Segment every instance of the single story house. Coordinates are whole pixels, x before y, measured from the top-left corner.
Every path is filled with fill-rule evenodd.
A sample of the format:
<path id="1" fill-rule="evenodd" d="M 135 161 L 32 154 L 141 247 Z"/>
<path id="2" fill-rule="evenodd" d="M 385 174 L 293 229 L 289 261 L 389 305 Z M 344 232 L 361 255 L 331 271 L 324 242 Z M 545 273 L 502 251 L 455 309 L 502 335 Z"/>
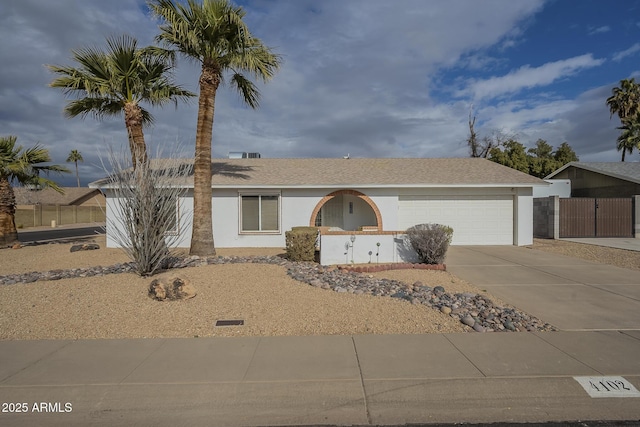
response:
<path id="1" fill-rule="evenodd" d="M 584 197 L 593 198 L 614 198 L 631 197 L 635 195 L 640 195 L 640 163 L 634 162 L 570 162 L 549 175 L 544 179 L 567 179 L 571 181 L 571 197 L 578 198 Z"/>
<path id="2" fill-rule="evenodd" d="M 549 185 L 542 180 L 482 158 L 290 158 L 286 159 L 242 158 L 238 159 L 212 159 L 212 210 L 215 247 L 285 247 L 285 231 L 297 226 L 320 226 L 324 234 L 346 234 L 351 236 L 393 234 L 401 233 L 409 227 L 422 223 L 440 223 L 454 228 L 452 245 L 528 245 L 533 243 L 533 187 Z M 178 247 L 189 247 L 191 235 L 191 214 L 193 207 L 193 181 L 191 177 L 186 181 L 175 184 L 185 186 L 187 191 L 177 210 L 179 232 Z M 105 181 L 95 181 L 90 187 L 105 187 L 107 199 L 107 246 L 116 246 L 110 230 L 116 199 Z"/>

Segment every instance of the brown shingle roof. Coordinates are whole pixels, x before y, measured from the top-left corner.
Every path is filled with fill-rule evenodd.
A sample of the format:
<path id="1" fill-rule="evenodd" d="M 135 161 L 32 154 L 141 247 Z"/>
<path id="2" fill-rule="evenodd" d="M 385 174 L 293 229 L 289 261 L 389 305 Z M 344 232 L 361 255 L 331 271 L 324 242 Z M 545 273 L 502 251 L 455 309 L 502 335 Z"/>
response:
<path id="1" fill-rule="evenodd" d="M 518 171 L 481 158 L 365 158 L 339 159 L 334 158 L 298 159 L 262 159 L 214 159 L 212 166 L 214 174 L 212 180 L 213 186 L 249 186 L 254 185 L 277 186 L 418 186 L 482 185 L 528 185 L 545 184 L 542 180 Z"/>
<path id="2" fill-rule="evenodd" d="M 257 187 L 261 186 L 285 188 L 290 187 L 395 187 L 427 186 L 518 186 L 547 185 L 544 181 L 532 176 L 481 158 L 353 158 L 349 159 L 333 158 L 284 158 L 278 159 L 261 158 L 257 159 L 212 159 L 212 187 Z M 93 187 L 108 186 L 105 179 L 89 184 Z M 193 182 L 191 176 L 183 182 L 175 184 L 191 187 Z M 165 160 L 155 160 L 157 165 Z M 184 158 L 181 162 L 192 162 Z"/>

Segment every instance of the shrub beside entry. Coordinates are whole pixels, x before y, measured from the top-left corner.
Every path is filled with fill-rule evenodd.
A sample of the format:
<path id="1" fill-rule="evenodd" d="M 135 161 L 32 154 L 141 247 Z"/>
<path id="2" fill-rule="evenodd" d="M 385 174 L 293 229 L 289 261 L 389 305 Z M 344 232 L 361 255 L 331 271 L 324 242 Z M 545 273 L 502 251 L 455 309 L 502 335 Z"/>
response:
<path id="1" fill-rule="evenodd" d="M 421 263 L 430 264 L 443 264 L 447 250 L 452 239 L 453 233 L 453 228 L 439 224 L 418 224 L 406 230 L 406 234 L 412 247 L 416 252 Z"/>
<path id="2" fill-rule="evenodd" d="M 286 252 L 287 258 L 291 261 L 309 261 L 313 262 L 315 259 L 315 255 L 316 241 L 318 230 L 316 227 L 293 227 L 291 231 L 285 232 L 286 240 Z"/>

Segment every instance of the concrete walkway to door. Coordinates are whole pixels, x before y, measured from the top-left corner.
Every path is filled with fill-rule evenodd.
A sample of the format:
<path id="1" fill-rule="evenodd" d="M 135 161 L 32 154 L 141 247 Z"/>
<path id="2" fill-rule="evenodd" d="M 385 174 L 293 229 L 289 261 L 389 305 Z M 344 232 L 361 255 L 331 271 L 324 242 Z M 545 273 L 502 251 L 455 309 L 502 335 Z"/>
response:
<path id="1" fill-rule="evenodd" d="M 640 330 L 640 271 L 636 271 L 540 251 L 524 247 L 506 246 L 451 246 L 446 261 L 448 271 L 455 275 L 476 285 L 506 302 L 565 331 L 618 330 Z"/>

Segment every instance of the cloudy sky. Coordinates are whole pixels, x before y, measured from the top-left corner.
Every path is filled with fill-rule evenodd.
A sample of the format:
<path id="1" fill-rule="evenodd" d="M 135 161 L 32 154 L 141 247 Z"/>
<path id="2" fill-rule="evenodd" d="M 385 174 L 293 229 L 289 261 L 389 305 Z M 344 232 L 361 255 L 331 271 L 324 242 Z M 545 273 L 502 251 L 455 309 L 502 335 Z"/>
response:
<path id="1" fill-rule="evenodd" d="M 640 76 L 640 0 L 601 1 L 597 0 L 446 0 L 247 0 L 239 2 L 247 11 L 246 20 L 254 34 L 283 57 L 283 65 L 271 83 L 260 85 L 262 97 L 260 110 L 246 108 L 231 89 L 223 86 L 218 93 L 213 140 L 214 157 L 226 157 L 229 151 L 260 152 L 263 157 L 341 157 L 349 153 L 353 157 L 467 157 L 468 116 L 471 106 L 477 117 L 476 129 L 481 136 L 498 131 L 516 135 L 519 141 L 530 147 L 540 137 L 556 147 L 566 140 L 583 161 L 617 161 L 621 158 L 614 148 L 620 120 L 611 117 L 604 101 L 621 79 Z M 15 135 L 23 145 L 41 144 L 50 150 L 54 161 L 63 164 L 70 150 L 78 149 L 84 157 L 80 170 L 82 185 L 105 175 L 99 163 L 109 147 L 126 148 L 126 133 L 122 116 L 96 121 L 93 117 L 66 119 L 62 113 L 66 100 L 61 91 L 47 87 L 53 77 L 44 64 L 72 65 L 71 50 L 89 46 L 103 47 L 107 36 L 130 34 L 142 45 L 152 44 L 158 29 L 142 0 L 1 0 L 0 11 L 0 136 Z M 160 147 L 165 154 L 178 145 L 185 154 L 192 155 L 198 102 L 152 110 L 157 122 L 144 132 L 153 153 Z M 176 82 L 197 93 L 198 66 L 181 58 L 175 73 Z M 58 180 L 66 185 L 76 185 L 72 175 Z M 634 153 L 629 160 L 638 161 L 640 154 Z"/>

